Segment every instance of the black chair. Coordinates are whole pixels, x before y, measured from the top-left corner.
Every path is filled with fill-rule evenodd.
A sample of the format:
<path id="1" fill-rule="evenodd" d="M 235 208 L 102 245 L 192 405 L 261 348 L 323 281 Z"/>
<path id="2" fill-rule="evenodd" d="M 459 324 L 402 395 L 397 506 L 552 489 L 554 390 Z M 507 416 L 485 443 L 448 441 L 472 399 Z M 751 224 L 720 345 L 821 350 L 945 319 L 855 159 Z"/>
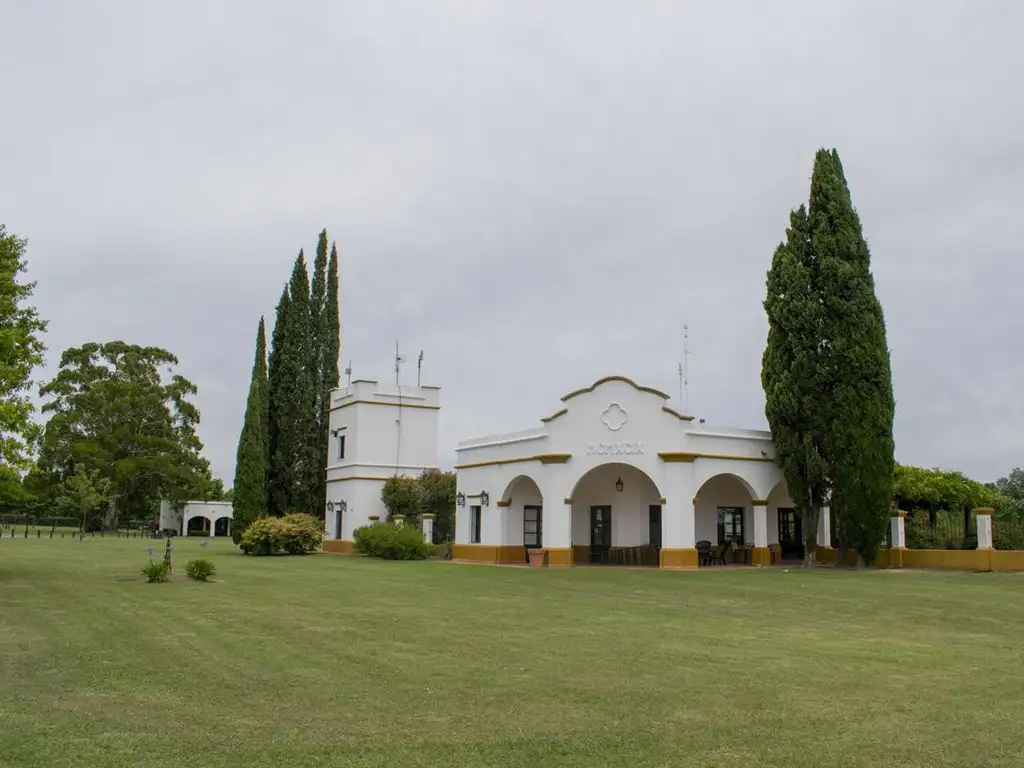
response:
<path id="1" fill-rule="evenodd" d="M 698 566 L 708 566 L 712 564 L 711 553 L 711 542 L 707 540 L 702 540 L 695 543 L 698 555 Z"/>

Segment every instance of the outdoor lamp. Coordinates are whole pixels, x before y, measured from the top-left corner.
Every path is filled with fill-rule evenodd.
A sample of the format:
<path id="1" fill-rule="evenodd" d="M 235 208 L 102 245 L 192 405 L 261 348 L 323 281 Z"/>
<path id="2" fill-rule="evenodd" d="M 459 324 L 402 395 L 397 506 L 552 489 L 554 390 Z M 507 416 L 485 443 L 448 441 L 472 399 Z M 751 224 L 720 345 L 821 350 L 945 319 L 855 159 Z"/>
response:
<path id="1" fill-rule="evenodd" d="M 617 492 L 622 492 L 624 488 L 624 484 L 621 478 L 618 478 L 615 484 L 615 488 Z"/>
<path id="2" fill-rule="evenodd" d="M 483 506 L 489 506 L 489 495 L 487 491 L 483 490 L 480 494 L 480 501 Z"/>
<path id="3" fill-rule="evenodd" d="M 456 496 L 456 502 L 459 507 L 464 507 L 466 498 L 464 492 L 459 492 Z"/>
<path id="4" fill-rule="evenodd" d="M 339 512 L 344 513 L 347 509 L 347 502 L 344 500 L 340 500 L 337 505 Z"/>
<path id="5" fill-rule="evenodd" d="M 333 512 L 334 510 L 334 503 L 332 500 L 328 500 L 326 504 L 327 511 L 329 512 Z"/>

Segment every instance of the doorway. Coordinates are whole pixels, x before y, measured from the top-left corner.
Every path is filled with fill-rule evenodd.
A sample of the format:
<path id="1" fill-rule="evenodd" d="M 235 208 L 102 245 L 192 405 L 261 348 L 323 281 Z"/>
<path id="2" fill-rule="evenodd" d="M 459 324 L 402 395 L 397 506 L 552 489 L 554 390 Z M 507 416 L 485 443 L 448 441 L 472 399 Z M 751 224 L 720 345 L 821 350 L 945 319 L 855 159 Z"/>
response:
<path id="1" fill-rule="evenodd" d="M 802 519 L 793 508 L 778 508 L 778 524 L 779 542 L 782 559 L 804 559 L 804 543 L 802 525 Z"/>
<path id="2" fill-rule="evenodd" d="M 523 512 L 523 540 L 525 549 L 527 550 L 526 555 L 527 563 L 529 560 L 529 549 L 541 548 L 543 539 L 543 524 L 542 507 L 539 505 L 524 505 Z"/>
<path id="3" fill-rule="evenodd" d="M 610 505 L 592 506 L 590 510 L 590 536 L 589 559 L 590 563 L 599 563 L 608 562 L 612 539 L 612 509 Z"/>

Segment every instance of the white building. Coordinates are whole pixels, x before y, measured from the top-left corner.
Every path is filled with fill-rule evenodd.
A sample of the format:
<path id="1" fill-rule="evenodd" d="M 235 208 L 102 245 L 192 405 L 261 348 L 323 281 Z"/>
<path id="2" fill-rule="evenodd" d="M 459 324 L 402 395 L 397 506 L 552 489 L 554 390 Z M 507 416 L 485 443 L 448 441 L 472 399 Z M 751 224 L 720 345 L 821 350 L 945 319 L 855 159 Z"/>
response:
<path id="1" fill-rule="evenodd" d="M 185 535 L 189 532 L 198 533 L 205 530 L 207 536 L 230 536 L 233 517 L 233 507 L 231 501 L 188 501 L 179 507 L 174 507 L 169 500 L 161 500 L 159 515 L 159 530 L 176 530 L 179 535 Z"/>
<path id="2" fill-rule="evenodd" d="M 765 431 L 709 427 L 667 406 L 668 395 L 619 376 L 611 376 L 562 397 L 562 405 L 535 428 L 509 434 L 487 436 L 459 443 L 457 450 L 458 499 L 454 559 L 496 563 L 523 563 L 532 547 L 545 550 L 547 565 L 557 568 L 584 562 L 650 562 L 650 557 L 664 568 L 698 566 L 698 553 L 731 540 L 738 542 L 744 560 L 759 565 L 803 555 L 802 532 L 781 472 L 774 463 L 771 435 Z M 818 546 L 829 546 L 830 521 L 825 509 L 818 534 Z"/>
<path id="3" fill-rule="evenodd" d="M 438 468 L 438 423 L 440 408 L 440 387 L 398 385 L 356 379 L 347 387 L 334 390 L 331 394 L 329 453 L 327 460 L 327 502 L 324 550 L 330 552 L 352 552 L 355 530 L 370 523 L 372 517 L 387 520 L 387 511 L 380 498 L 384 482 L 393 475 L 419 476 L 424 470 Z"/>

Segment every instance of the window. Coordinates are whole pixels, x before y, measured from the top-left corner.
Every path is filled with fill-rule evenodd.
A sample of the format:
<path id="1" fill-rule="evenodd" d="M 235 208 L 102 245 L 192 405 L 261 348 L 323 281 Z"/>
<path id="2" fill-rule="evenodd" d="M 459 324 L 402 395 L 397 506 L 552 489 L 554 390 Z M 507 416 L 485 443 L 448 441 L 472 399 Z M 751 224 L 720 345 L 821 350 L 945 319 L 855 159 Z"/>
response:
<path id="1" fill-rule="evenodd" d="M 471 507 L 470 530 L 470 543 L 480 543 L 481 539 L 481 516 L 482 506 L 476 505 Z"/>
<path id="2" fill-rule="evenodd" d="M 338 460 L 343 460 L 345 457 L 345 450 L 346 436 L 343 434 L 338 436 Z"/>
<path id="3" fill-rule="evenodd" d="M 542 544 L 542 507 L 534 505 L 525 505 L 523 518 L 524 522 L 523 536 L 525 548 L 539 548 Z"/>
<path id="4" fill-rule="evenodd" d="M 744 542 L 744 507 L 718 507 L 718 532 L 719 544 L 724 544 L 731 540 L 741 544 Z"/>

